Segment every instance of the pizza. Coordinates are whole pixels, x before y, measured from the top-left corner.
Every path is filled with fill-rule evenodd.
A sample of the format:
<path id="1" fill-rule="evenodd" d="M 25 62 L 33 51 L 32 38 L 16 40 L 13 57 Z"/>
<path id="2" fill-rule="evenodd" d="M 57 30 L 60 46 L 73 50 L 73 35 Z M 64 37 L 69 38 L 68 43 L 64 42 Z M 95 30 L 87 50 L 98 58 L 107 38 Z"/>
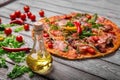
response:
<path id="1" fill-rule="evenodd" d="M 64 58 L 69 59 L 75 60 L 76 59 L 82 59 L 93 58 L 103 56 L 110 54 L 111 54 L 116 51 L 119 47 L 120 43 L 120 31 L 117 25 L 108 19 L 104 17 L 97 15 L 99 14 L 95 14 L 81 13 L 74 12 L 72 13 L 63 15 L 53 16 L 49 18 L 46 18 L 46 17 L 38 21 L 41 22 L 44 29 L 44 35 L 43 33 L 45 48 L 46 46 L 47 51 L 54 55 Z"/>

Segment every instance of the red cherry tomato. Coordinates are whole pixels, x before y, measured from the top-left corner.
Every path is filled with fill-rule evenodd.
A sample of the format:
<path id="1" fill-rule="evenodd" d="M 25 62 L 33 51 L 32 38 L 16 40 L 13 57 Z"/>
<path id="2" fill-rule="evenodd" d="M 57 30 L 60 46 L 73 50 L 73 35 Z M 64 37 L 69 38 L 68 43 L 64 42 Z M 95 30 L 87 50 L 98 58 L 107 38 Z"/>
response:
<path id="1" fill-rule="evenodd" d="M 41 10 L 39 12 L 40 17 L 44 17 L 44 12 L 45 11 Z"/>
<path id="2" fill-rule="evenodd" d="M 53 43 L 52 42 L 48 42 L 48 48 L 53 48 Z"/>
<path id="3" fill-rule="evenodd" d="M 20 17 L 22 20 L 26 20 L 26 16 L 23 12 Z"/>
<path id="4" fill-rule="evenodd" d="M 87 47 L 87 52 L 88 52 L 93 55 L 95 55 L 95 50 L 93 48 L 89 47 L 88 49 Z"/>
<path id="5" fill-rule="evenodd" d="M 10 28 L 6 28 L 4 31 L 4 32 L 7 36 L 11 34 L 12 33 L 12 29 Z"/>
<path id="6" fill-rule="evenodd" d="M 0 25 L 2 23 L 2 19 L 0 17 Z"/>
<path id="7" fill-rule="evenodd" d="M 16 36 L 16 40 L 19 42 L 23 42 L 23 37 L 21 35 L 17 35 L 19 36 Z"/>
<path id="8" fill-rule="evenodd" d="M 19 18 L 21 14 L 20 10 L 16 10 L 15 13 L 16 17 Z"/>
<path id="9" fill-rule="evenodd" d="M 85 16 L 89 19 L 91 19 L 91 15 L 87 15 Z"/>
<path id="10" fill-rule="evenodd" d="M 99 39 L 99 37 L 97 36 L 92 36 L 92 38 L 96 43 Z"/>
<path id="11" fill-rule="evenodd" d="M 30 7 L 27 5 L 25 5 L 24 8 L 24 10 L 26 13 L 30 11 Z"/>
<path id="12" fill-rule="evenodd" d="M 25 31 L 29 31 L 29 24 L 24 24 L 24 29 Z"/>
<path id="13" fill-rule="evenodd" d="M 31 18 L 29 17 L 33 14 L 31 12 L 27 12 L 28 19 L 29 18 Z"/>
<path id="14" fill-rule="evenodd" d="M 36 19 L 36 17 L 33 13 L 30 17 L 31 21 L 35 21 Z"/>
<path id="15" fill-rule="evenodd" d="M 49 37 L 49 34 L 48 33 L 44 33 L 43 36 L 45 37 Z"/>
<path id="16" fill-rule="evenodd" d="M 16 15 L 17 14 L 14 13 L 10 14 L 10 18 L 11 20 L 15 20 L 16 19 Z"/>

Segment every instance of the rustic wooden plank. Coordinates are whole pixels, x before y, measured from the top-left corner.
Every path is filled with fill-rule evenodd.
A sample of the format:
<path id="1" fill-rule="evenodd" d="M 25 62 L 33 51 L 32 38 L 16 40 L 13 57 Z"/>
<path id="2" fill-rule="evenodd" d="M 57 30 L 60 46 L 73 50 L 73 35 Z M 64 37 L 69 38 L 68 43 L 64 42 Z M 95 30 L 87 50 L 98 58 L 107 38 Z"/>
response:
<path id="1" fill-rule="evenodd" d="M 114 70 L 114 66 L 112 65 L 113 70 L 110 70 L 113 71 L 114 73 L 111 73 L 110 75 L 104 71 L 105 73 L 102 74 L 102 72 L 103 70 L 107 69 L 105 66 L 107 65 L 108 69 L 111 69 L 111 68 L 109 68 L 108 66 L 111 66 L 110 62 L 109 65 L 107 65 L 107 62 L 104 62 L 103 61 L 102 62 L 100 61 L 99 60 L 97 62 L 99 62 L 100 64 L 98 66 L 100 65 L 101 66 L 101 64 L 102 64 L 102 67 L 103 65 L 106 65 L 104 66 L 106 68 L 101 71 L 99 74 L 100 76 L 103 76 L 104 74 L 107 74 L 107 76 L 105 77 L 107 79 L 107 77 L 109 77 L 108 79 L 111 79 L 111 77 L 112 77 L 112 79 L 114 79 L 114 77 L 116 77 L 115 75 L 112 75 L 112 74 L 114 74 L 115 72 L 117 72 L 119 78 L 119 72 L 117 72 L 117 69 L 116 70 Z M 94 71 L 94 67 L 93 67 L 93 69 L 91 69 L 88 72 L 91 72 L 92 71 L 93 74 L 95 74 L 95 73 L 98 74 L 98 73 L 96 73 L 98 71 L 102 69 L 97 68 L 97 70 L 95 68 L 96 72 Z M 87 67 L 85 67 L 86 65 L 84 64 L 84 66 L 83 67 L 85 67 L 85 68 L 89 68 L 89 67 L 91 68 L 89 63 L 88 63 L 89 65 L 87 65 Z M 96 63 L 92 62 L 92 63 L 94 63 L 94 65 L 92 64 L 93 66 L 95 66 Z M 56 60 L 61 62 L 62 60 Z M 84 69 L 82 69 L 82 67 L 81 68 L 83 71 Z M 87 61 L 86 61 L 86 64 L 87 64 Z M 84 70 L 87 71 L 87 69 Z M 61 11 L 60 13 L 62 13 Z M 76 65 L 77 63 L 75 63 Z M 59 58 L 56 58 L 59 59 Z M 63 63 L 64 63 L 64 60 Z M 104 63 L 104 64 L 101 63 Z M 69 63 L 69 61 L 68 62 Z M 83 65 L 81 64 L 81 65 Z M 120 69 L 118 68 L 118 69 Z M 50 7 L 50 6 L 49 6 Z M 53 8 L 53 7 L 52 8 Z M 56 8 L 55 8 L 56 9 Z M 106 63 L 106 64 L 105 64 Z M 79 65 L 80 65 L 80 64 Z M 101 68 L 101 67 L 100 67 Z M 93 70 L 93 71 L 92 71 Z M 109 70 L 108 70 L 109 71 Z M 112 75 L 112 76 L 111 75 Z M 110 77 L 109 77 L 110 76 Z M 117 79 L 117 78 L 116 79 Z"/>
<path id="2" fill-rule="evenodd" d="M 109 56 L 109 59 L 107 59 L 108 58 L 108 56 L 103 58 L 103 59 L 120 65 L 119 60 L 120 58 L 119 57 L 120 57 L 120 55 L 119 55 L 119 51 L 118 52 L 116 52 L 116 55 Z M 120 27 L 120 23 L 119 22 L 118 19 L 113 19 L 113 17 L 111 17 L 111 20 L 116 23 L 119 24 Z M 46 4 L 44 7 L 50 4 Z M 58 3 L 62 4 L 62 2 L 60 3 L 60 1 Z M 58 7 L 63 9 L 62 7 Z M 67 6 L 68 4 L 66 3 Z M 49 2 L 51 2 L 50 0 Z M 57 7 L 55 7 L 53 9 Z M 66 12 L 65 10 L 64 12 Z M 56 1 L 55 2 L 56 2 Z M 42 3 L 42 2 L 41 2 Z M 57 3 L 56 3 L 57 4 Z M 32 5 L 31 5 L 32 6 Z M 109 16 L 108 16 L 109 17 Z M 114 57 L 113 56 L 114 56 Z"/>
<path id="3" fill-rule="evenodd" d="M 93 59 L 81 60 L 71 61 L 55 57 L 53 57 L 55 61 L 59 62 L 65 65 L 68 65 L 74 68 L 76 68 L 80 70 L 82 70 L 91 74 L 94 74 L 98 76 L 102 77 L 106 79 L 118 79 L 119 80 L 120 74 L 119 75 L 120 71 L 120 67 L 116 65 L 106 62 L 102 61 L 99 59 Z M 32 41 L 28 41 L 28 43 L 32 44 Z M 21 33 L 24 34 L 28 34 L 26 33 Z"/>
<path id="4" fill-rule="evenodd" d="M 0 3 L 0 7 L 4 6 L 16 0 L 1 0 Z"/>
<path id="5" fill-rule="evenodd" d="M 70 68 L 70 67 L 57 62 L 53 60 L 53 68 L 54 70 L 47 76 L 51 79 L 52 77 L 52 79 L 59 80 L 74 80 L 78 79 L 83 80 L 89 80 L 96 79 L 94 80 L 98 79 L 96 80 L 101 79 L 103 78 L 96 77 L 87 73 L 77 70 L 73 68 Z M 28 32 L 20 32 L 20 34 L 24 36 L 25 40 L 25 41 L 29 47 L 32 47 L 33 43 L 33 40 L 29 37 L 24 35 L 26 35 L 30 33 Z"/>
<path id="6" fill-rule="evenodd" d="M 48 79 L 61 80 L 74 80 L 78 79 L 85 80 L 92 80 L 93 79 L 98 80 L 102 80 L 102 78 L 97 77 L 84 72 L 76 70 L 77 69 L 71 68 L 69 67 L 54 61 L 53 64 L 53 68 L 54 66 L 53 70 L 54 69 L 50 75 L 46 75 L 48 76 Z M 32 46 L 33 43 L 32 40 L 31 38 L 27 38 L 29 37 L 25 35 L 28 34 L 26 35 L 30 34 L 30 32 L 26 32 L 24 31 L 20 33 L 22 34 L 21 35 L 23 35 L 24 39 L 25 37 L 25 42 L 29 44 L 26 46 Z M 32 80 L 45 80 L 45 79 L 38 75 L 34 77 L 33 76 Z M 26 75 L 22 76 L 24 77 L 17 78 L 14 80 L 22 80 L 20 79 L 25 80 L 29 80 L 28 76 L 27 78 Z M 4 77 L 0 79 L 9 79 L 7 78 L 5 73 L 4 73 L 2 68 L 2 71 L 3 73 L 0 74 L 2 75 L 0 76 L 5 75 L 6 76 L 3 76 Z M 12 70 L 11 69 L 14 67 L 11 65 L 7 65 L 11 68 L 8 70 L 8 72 Z M 14 35 L 18 35 L 18 33 L 13 33 Z M 62 73 L 62 75 L 58 75 L 61 73 Z M 23 34 L 21 33 L 25 33 Z M 31 41 L 32 43 L 30 43 Z M 62 69 L 61 67 L 62 65 Z"/>

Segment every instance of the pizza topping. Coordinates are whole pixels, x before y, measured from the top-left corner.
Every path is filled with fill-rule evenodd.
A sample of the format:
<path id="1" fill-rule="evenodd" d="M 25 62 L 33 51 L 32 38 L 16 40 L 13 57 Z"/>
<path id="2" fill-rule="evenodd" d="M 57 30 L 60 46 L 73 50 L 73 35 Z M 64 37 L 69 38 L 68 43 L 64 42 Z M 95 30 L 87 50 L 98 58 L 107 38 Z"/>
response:
<path id="1" fill-rule="evenodd" d="M 110 25 L 106 25 L 103 27 L 103 31 L 108 32 L 113 30 L 113 27 Z"/>
<path id="2" fill-rule="evenodd" d="M 48 48 L 53 48 L 53 43 L 52 42 L 48 42 Z"/>
<path id="3" fill-rule="evenodd" d="M 70 23 L 66 20 L 62 20 L 57 22 L 58 26 L 62 26 L 67 25 L 65 26 L 70 26 Z"/>
<path id="4" fill-rule="evenodd" d="M 74 24 L 77 28 L 77 33 L 81 34 L 82 32 L 81 24 L 78 22 L 74 22 Z"/>
<path id="5" fill-rule="evenodd" d="M 45 37 L 49 37 L 49 34 L 48 33 L 44 33 L 43 36 Z"/>
<path id="6" fill-rule="evenodd" d="M 91 17 L 92 18 L 87 21 L 90 23 L 95 23 L 98 17 L 98 16 L 99 15 L 95 14 Z"/>
<path id="7" fill-rule="evenodd" d="M 95 22 L 98 23 L 103 23 L 105 19 L 104 17 L 98 17 L 97 21 Z"/>
<path id="8" fill-rule="evenodd" d="M 93 47 L 88 47 L 90 48 L 87 48 L 87 52 L 88 52 L 93 55 L 95 55 L 95 49 L 91 48 Z"/>
<path id="9" fill-rule="evenodd" d="M 53 45 L 55 49 L 61 49 L 59 50 L 64 51 L 67 46 L 67 43 L 66 45 L 64 41 L 54 41 L 54 44 Z"/>

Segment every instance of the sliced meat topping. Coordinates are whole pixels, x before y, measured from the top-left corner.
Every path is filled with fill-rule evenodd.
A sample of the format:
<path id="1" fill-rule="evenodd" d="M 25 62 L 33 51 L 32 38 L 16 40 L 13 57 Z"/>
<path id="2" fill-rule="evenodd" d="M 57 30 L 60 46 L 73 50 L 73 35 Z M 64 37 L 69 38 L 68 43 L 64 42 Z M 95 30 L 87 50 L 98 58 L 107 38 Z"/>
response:
<path id="1" fill-rule="evenodd" d="M 65 41 L 54 41 L 54 44 L 53 45 L 55 49 L 60 49 L 61 51 L 65 51 L 64 50 L 67 46 L 68 45 L 63 42 Z"/>
<path id="2" fill-rule="evenodd" d="M 105 25 L 102 29 L 104 30 L 102 31 L 108 32 L 113 30 L 113 27 L 110 25 Z"/>

